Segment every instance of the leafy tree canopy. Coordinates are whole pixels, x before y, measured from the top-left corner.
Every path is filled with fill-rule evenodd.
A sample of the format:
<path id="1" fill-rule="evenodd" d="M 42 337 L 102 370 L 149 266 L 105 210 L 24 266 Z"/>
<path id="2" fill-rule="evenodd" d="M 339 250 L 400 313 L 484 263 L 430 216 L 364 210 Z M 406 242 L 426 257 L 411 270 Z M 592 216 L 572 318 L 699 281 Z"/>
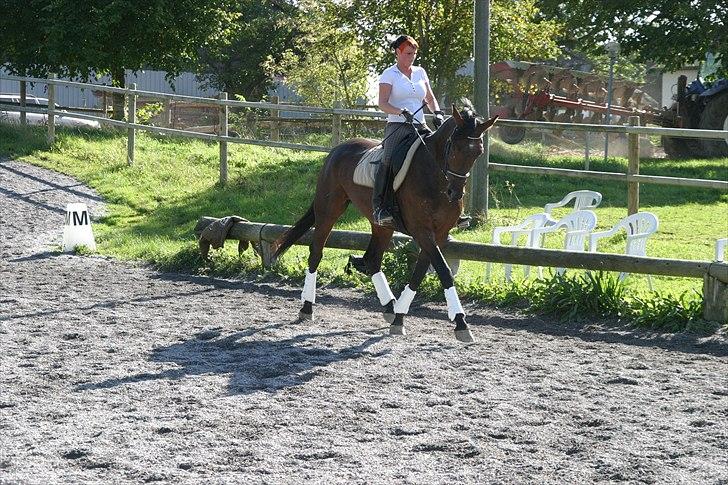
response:
<path id="1" fill-rule="evenodd" d="M 170 78 L 192 65 L 200 48 L 212 42 L 218 42 L 229 33 L 229 26 L 235 15 L 230 13 L 229 0 L 91 0 L 80 2 L 73 0 L 6 0 L 0 8 L 0 36 L 3 40 L 0 46 L 0 62 L 14 72 L 25 72 L 37 75 L 53 72 L 74 77 L 87 78 L 95 74 L 111 74 L 116 84 L 122 83 L 124 69 L 137 71 L 150 66 L 167 71 Z"/>
<path id="2" fill-rule="evenodd" d="M 223 42 L 211 43 L 200 51 L 201 80 L 207 85 L 226 92 L 238 94 L 249 99 L 261 99 L 266 93 L 271 85 L 271 77 L 265 68 L 266 63 L 279 62 L 283 57 L 283 53 L 294 48 L 294 41 L 302 35 L 301 23 L 305 20 L 296 4 L 301 2 L 277 0 L 235 0 L 234 10 L 237 14 L 228 39 L 219 39 Z"/>
<path id="3" fill-rule="evenodd" d="M 667 70 L 676 70 L 689 63 L 701 62 L 708 53 L 713 53 L 718 60 L 722 60 L 722 72 L 724 76 L 728 68 L 728 4 L 725 0 L 698 0 L 667 2 L 659 0 L 623 0 L 606 2 L 595 0 L 538 0 L 538 4 L 545 18 L 557 20 L 567 25 L 565 43 L 587 51 L 604 53 L 602 45 L 611 40 L 619 41 L 623 53 L 634 56 L 641 61 L 658 63 Z"/>
<path id="4" fill-rule="evenodd" d="M 473 2 L 469 0 L 393 0 L 384 2 L 380 0 L 351 0 L 346 18 L 363 40 L 363 44 L 370 61 L 379 72 L 395 61 L 388 44 L 398 35 L 405 33 L 415 38 L 420 46 L 418 63 L 427 69 L 436 95 L 448 94 L 452 97 L 469 94 L 472 89 L 472 81 L 457 75 L 457 71 L 472 58 L 473 44 Z M 490 52 L 491 62 L 510 59 L 525 60 L 540 60 L 554 58 L 559 52 L 556 40 L 561 32 L 558 22 L 541 18 L 535 0 L 493 0 L 491 10 L 491 31 Z"/>
<path id="5" fill-rule="evenodd" d="M 286 83 L 290 85 L 303 97 L 306 102 L 320 106 L 332 106 L 333 102 L 338 100 L 351 107 L 366 94 L 367 86 L 368 60 L 352 29 L 342 26 L 340 20 L 342 12 L 340 3 L 329 0 L 304 0 L 299 3 L 302 14 L 300 19 L 300 33 L 295 40 L 295 44 L 277 63 L 272 57 L 267 64 L 269 72 L 283 75 Z"/>

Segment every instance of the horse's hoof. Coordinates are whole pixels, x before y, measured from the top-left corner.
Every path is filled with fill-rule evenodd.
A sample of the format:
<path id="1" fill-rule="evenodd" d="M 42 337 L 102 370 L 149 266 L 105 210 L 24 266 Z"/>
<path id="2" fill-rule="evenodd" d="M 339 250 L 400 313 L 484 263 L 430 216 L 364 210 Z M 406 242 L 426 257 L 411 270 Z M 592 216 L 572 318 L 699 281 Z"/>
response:
<path id="1" fill-rule="evenodd" d="M 470 329 L 466 329 L 464 330 L 455 330 L 455 336 L 458 341 L 466 343 L 473 343 L 474 339 L 470 331 Z"/>
<path id="2" fill-rule="evenodd" d="M 394 317 L 393 321 L 391 322 L 390 329 L 390 335 L 406 335 L 406 332 L 404 326 L 403 320 L 404 314 L 397 313 Z"/>
<path id="3" fill-rule="evenodd" d="M 383 317 L 386 322 L 390 324 L 391 324 L 395 321 L 394 304 L 394 300 L 393 300 L 388 303 L 388 304 L 383 306 Z"/>
<path id="4" fill-rule="evenodd" d="M 305 301 L 303 306 L 299 312 L 299 319 L 302 321 L 314 321 L 314 316 L 313 305 L 311 302 Z"/>

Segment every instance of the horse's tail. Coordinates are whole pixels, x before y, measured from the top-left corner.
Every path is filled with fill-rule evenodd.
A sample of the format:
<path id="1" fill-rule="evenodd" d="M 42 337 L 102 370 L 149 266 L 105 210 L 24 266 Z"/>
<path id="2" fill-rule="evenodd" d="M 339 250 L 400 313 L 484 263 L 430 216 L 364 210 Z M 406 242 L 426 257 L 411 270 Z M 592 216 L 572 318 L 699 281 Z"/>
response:
<path id="1" fill-rule="evenodd" d="M 273 253 L 271 258 L 273 262 L 286 251 L 308 231 L 315 223 L 314 205 L 312 203 L 306 213 L 290 228 L 275 240 L 272 244 Z"/>

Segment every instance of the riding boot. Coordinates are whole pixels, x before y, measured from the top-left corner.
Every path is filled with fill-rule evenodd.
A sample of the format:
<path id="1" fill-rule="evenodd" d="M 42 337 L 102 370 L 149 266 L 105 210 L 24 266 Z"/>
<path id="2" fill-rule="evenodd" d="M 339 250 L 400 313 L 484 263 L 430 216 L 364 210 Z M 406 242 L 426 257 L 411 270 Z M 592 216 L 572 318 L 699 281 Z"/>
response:
<path id="1" fill-rule="evenodd" d="M 391 227 L 394 221 L 391 211 L 385 204 L 385 198 L 389 177 L 389 165 L 382 163 L 379 168 L 376 174 L 373 190 L 372 201 L 374 223 L 381 226 Z"/>

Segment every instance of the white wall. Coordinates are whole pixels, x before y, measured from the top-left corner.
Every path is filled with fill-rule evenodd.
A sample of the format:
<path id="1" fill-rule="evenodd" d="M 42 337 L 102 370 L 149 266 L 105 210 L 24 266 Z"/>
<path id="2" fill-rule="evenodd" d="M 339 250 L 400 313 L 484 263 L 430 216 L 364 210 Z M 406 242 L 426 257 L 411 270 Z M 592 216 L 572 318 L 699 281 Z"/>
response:
<path id="1" fill-rule="evenodd" d="M 666 72 L 662 74 L 662 87 L 661 106 L 670 107 L 673 102 L 673 95 L 675 95 L 677 91 L 677 80 L 680 75 L 686 75 L 688 79 L 687 84 L 689 85 L 697 76 L 698 69 L 696 68 L 686 68 L 672 72 Z"/>

